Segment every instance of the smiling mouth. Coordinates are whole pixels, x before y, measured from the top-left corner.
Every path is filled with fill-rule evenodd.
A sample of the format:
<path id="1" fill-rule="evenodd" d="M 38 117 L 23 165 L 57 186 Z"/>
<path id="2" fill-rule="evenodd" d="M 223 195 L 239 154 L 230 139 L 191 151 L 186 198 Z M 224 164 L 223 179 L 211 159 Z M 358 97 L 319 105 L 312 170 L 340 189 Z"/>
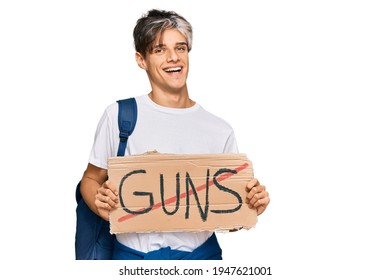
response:
<path id="1" fill-rule="evenodd" d="M 168 68 L 164 69 L 165 72 L 170 73 L 179 73 L 182 69 L 182 67 L 171 67 L 173 68 Z"/>

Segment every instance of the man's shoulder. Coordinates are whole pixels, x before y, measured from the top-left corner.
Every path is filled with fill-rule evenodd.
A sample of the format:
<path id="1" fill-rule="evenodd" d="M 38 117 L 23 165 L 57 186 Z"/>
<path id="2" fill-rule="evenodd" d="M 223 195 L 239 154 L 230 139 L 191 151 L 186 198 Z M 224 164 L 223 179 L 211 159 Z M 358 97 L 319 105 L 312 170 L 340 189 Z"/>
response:
<path id="1" fill-rule="evenodd" d="M 199 112 L 210 122 L 215 125 L 218 125 L 219 127 L 231 130 L 232 128 L 228 121 L 220 116 L 207 110 L 201 106 Z"/>
<path id="2" fill-rule="evenodd" d="M 113 102 L 108 105 L 107 105 L 105 109 L 105 113 L 110 116 L 117 115 L 118 113 L 118 107 L 117 102 Z"/>
<path id="3" fill-rule="evenodd" d="M 132 97 L 127 97 L 121 98 L 113 102 L 106 106 L 105 111 L 109 116 L 113 116 L 112 115 L 116 116 L 118 113 L 118 102 L 119 100 L 123 100 L 131 98 L 135 98 L 136 100 L 139 104 L 142 99 L 140 98 L 143 96 L 130 96 Z"/>

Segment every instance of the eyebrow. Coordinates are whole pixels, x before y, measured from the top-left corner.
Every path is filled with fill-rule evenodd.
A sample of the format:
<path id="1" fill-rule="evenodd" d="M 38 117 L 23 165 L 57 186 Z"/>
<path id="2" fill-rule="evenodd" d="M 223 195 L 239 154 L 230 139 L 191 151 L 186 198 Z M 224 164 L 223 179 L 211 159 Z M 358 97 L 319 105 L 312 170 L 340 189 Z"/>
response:
<path id="1" fill-rule="evenodd" d="M 188 46 L 188 43 L 186 42 L 178 42 L 174 45 L 179 46 L 184 46 L 182 45 Z M 165 44 L 158 44 L 153 47 L 154 48 L 160 48 L 166 46 Z"/>

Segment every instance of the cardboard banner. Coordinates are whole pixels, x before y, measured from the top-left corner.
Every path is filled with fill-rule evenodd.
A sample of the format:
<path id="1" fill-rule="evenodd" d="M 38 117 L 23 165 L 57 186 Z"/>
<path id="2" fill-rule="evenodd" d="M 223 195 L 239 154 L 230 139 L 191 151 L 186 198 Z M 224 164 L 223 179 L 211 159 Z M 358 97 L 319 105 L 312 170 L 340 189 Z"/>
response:
<path id="1" fill-rule="evenodd" d="M 143 155 L 109 158 L 108 169 L 109 180 L 117 186 L 119 193 L 120 207 L 110 212 L 110 233 L 169 231 L 194 231 L 213 230 L 222 231 L 254 227 L 257 221 L 257 215 L 255 209 L 249 209 L 245 201 L 247 193 L 245 189 L 247 184 L 253 177 L 252 163 L 248 160 L 245 154 L 215 154 L 193 155 L 178 155 L 153 153 Z"/>

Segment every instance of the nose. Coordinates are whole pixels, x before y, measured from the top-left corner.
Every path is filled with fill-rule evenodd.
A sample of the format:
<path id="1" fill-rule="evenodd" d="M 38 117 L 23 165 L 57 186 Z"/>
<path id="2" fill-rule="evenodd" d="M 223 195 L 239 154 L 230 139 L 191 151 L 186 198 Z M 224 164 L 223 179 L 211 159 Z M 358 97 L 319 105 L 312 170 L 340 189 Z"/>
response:
<path id="1" fill-rule="evenodd" d="M 167 61 L 170 62 L 175 62 L 179 60 L 179 57 L 175 50 L 169 50 L 167 53 Z"/>

